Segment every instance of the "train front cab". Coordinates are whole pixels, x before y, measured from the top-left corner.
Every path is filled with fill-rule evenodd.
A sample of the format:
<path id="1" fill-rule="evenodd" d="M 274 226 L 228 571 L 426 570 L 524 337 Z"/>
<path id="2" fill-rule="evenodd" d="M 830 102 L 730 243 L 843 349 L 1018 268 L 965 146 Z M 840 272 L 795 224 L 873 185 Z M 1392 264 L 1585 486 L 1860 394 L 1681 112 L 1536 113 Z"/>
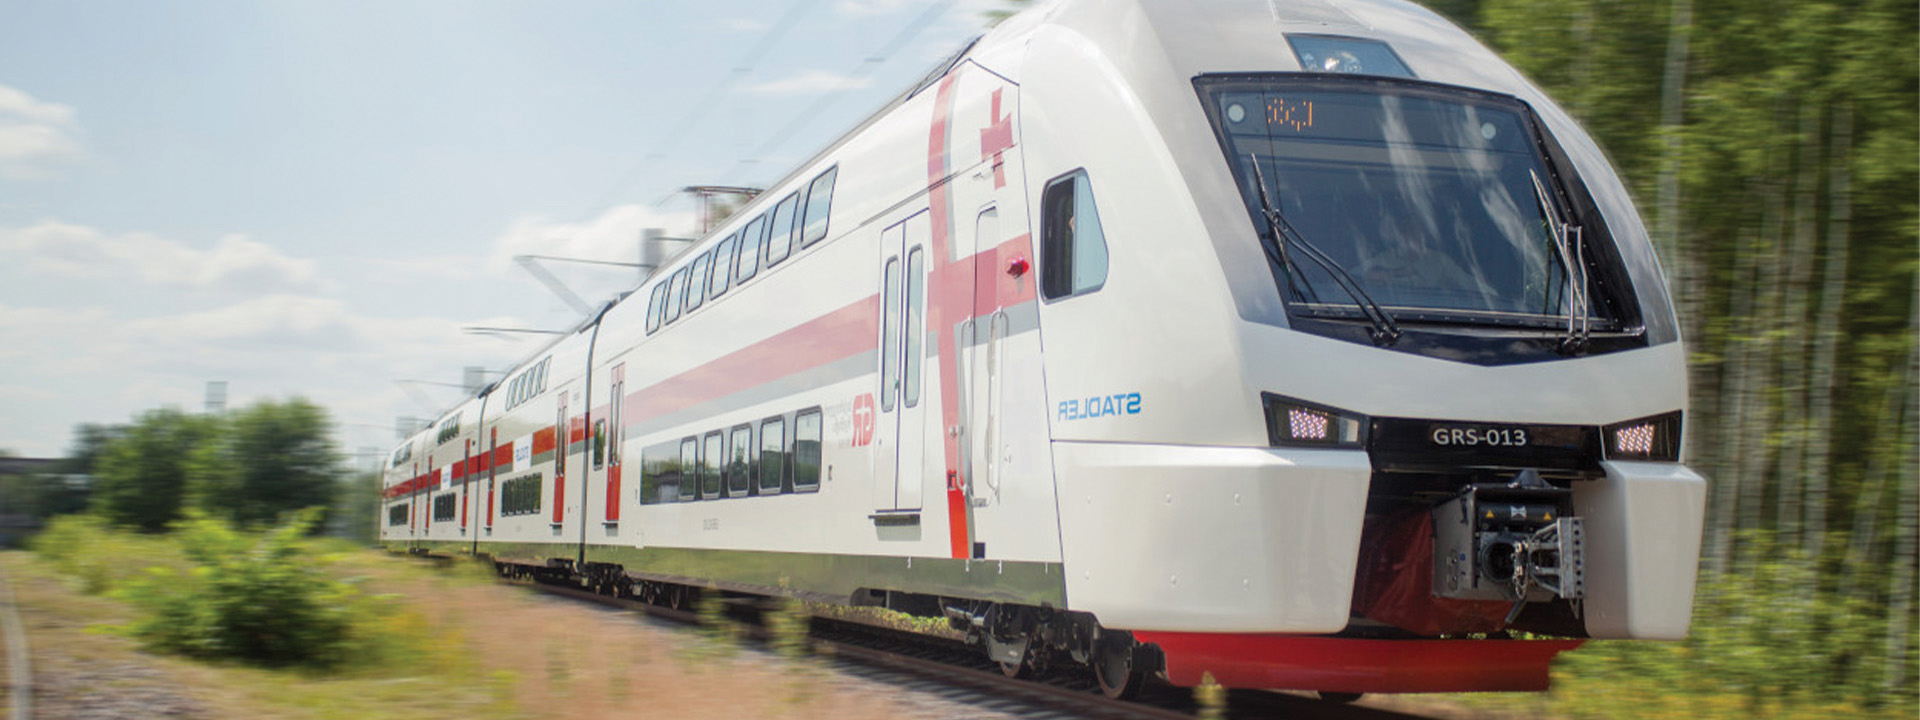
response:
<path id="1" fill-rule="evenodd" d="M 1069 605 L 1155 649 L 1169 681 L 1191 686 L 1207 673 L 1226 686 L 1296 688 L 1342 693 L 1545 689 L 1550 658 L 1588 638 L 1679 639 L 1687 630 L 1704 504 L 1704 482 L 1678 458 L 1686 395 L 1683 351 L 1645 231 L 1603 155 L 1566 115 L 1521 81 L 1501 93 L 1467 90 L 1485 77 L 1437 71 L 1433 53 L 1405 52 L 1410 76 L 1227 72 L 1275 63 L 1193 40 L 1225 35 L 1156 2 L 1118 8 L 1064 4 L 1032 40 L 1022 79 L 1022 119 L 1032 180 L 1052 450 Z M 1099 252 L 1083 252 L 1089 218 L 1062 223 L 1046 194 L 1061 183 L 1083 183 L 1097 212 Z M 1377 57 L 1383 42 L 1363 39 L 1341 49 L 1294 42 L 1311 25 L 1276 22 L 1260 47 Z M 1367 262 L 1416 229 L 1431 237 L 1412 261 L 1378 271 Z M 1430 267 L 1451 261 L 1466 269 L 1466 282 L 1434 288 Z M 1243 41 L 1258 34 L 1251 20 L 1233 29 Z M 1511 640 L 1514 630 L 1566 639 Z"/>

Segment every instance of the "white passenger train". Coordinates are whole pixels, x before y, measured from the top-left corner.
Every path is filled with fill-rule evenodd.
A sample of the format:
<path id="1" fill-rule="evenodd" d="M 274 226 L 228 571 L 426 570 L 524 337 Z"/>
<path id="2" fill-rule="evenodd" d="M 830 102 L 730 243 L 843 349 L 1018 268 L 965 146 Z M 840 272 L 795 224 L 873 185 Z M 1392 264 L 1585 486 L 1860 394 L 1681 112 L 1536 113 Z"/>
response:
<path id="1" fill-rule="evenodd" d="M 1108 693 L 1128 694 L 1145 675 L 1191 686 L 1206 672 L 1227 686 L 1313 689 L 1329 693 L 1544 689 L 1549 659 L 1586 637 L 1678 639 L 1688 630 L 1705 482 L 1678 461 L 1687 389 L 1678 327 L 1644 226 L 1602 152 L 1563 110 L 1467 34 L 1424 8 L 1390 0 L 1058 0 L 1010 18 L 764 194 L 645 283 L 393 452 L 382 539 L 393 548 L 488 555 L 500 563 L 652 591 L 686 585 L 941 613 L 974 633 L 1009 673 L 1058 664 L 1090 665 Z M 1497 639 L 1510 629 L 1566 637 L 1563 641 Z"/>

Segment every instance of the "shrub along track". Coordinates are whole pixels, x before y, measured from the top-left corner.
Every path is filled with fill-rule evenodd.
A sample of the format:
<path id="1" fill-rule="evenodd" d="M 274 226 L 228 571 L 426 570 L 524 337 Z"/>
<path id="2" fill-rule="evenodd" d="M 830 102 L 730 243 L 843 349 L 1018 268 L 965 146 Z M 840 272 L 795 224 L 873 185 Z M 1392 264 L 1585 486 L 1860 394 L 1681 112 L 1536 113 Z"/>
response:
<path id="1" fill-rule="evenodd" d="M 901 673 L 917 683 L 931 682 L 1001 702 L 1023 703 L 1029 707 L 1015 713 L 1023 717 L 1114 720 L 1190 720 L 1203 714 L 1189 689 L 1151 683 L 1133 700 L 1113 700 L 1099 694 L 1096 681 L 1086 673 L 1060 672 L 1030 680 L 1007 678 L 979 649 L 955 640 L 899 630 L 871 623 L 813 615 L 809 619 L 809 644 L 815 653 Z M 1310 720 L 1425 720 L 1426 716 L 1344 704 L 1276 692 L 1234 690 L 1226 693 L 1224 718 L 1284 718 Z M 650 602 L 582 588 L 575 584 L 548 580 L 525 584 L 546 594 L 632 611 L 688 625 L 701 624 L 700 614 L 693 611 L 695 589 L 679 588 L 656 596 L 662 602 Z M 738 596 L 727 601 L 727 616 L 755 640 L 778 642 L 760 619 L 770 610 L 764 597 Z"/>

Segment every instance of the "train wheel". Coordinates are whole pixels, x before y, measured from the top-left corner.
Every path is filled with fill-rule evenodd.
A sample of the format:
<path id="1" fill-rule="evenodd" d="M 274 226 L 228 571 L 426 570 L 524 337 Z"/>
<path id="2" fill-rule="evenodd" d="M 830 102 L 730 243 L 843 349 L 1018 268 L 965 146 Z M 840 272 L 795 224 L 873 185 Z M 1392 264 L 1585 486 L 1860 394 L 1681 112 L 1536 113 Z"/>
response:
<path id="1" fill-rule="evenodd" d="M 1360 699 L 1364 695 L 1361 693 L 1318 691 L 1317 694 L 1322 701 L 1337 704 L 1350 704 Z"/>
<path id="2" fill-rule="evenodd" d="M 1144 675 L 1137 666 L 1135 659 L 1136 646 L 1130 634 L 1122 632 L 1102 633 L 1096 642 L 1090 664 L 1103 695 L 1115 699 L 1129 699 L 1137 694 L 1144 679 Z"/>
<path id="3" fill-rule="evenodd" d="M 997 661 L 996 664 L 1005 677 L 1012 678 L 1023 678 L 1029 676 L 1028 667 L 1024 662 L 1011 662 Z"/>

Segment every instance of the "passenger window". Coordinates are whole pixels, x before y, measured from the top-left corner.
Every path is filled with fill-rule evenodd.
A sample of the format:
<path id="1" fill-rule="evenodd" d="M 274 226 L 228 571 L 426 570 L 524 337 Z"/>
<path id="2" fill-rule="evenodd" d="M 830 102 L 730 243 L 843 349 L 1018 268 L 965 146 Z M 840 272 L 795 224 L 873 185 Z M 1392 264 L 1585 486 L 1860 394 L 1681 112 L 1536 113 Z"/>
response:
<path id="1" fill-rule="evenodd" d="M 896 403 L 899 361 L 895 338 L 899 325 L 900 304 L 899 297 L 899 259 L 895 257 L 887 260 L 884 271 L 883 296 L 882 338 L 880 347 L 882 353 L 881 404 L 883 412 L 892 412 Z"/>
<path id="2" fill-rule="evenodd" d="M 702 254 L 691 264 L 691 273 L 684 310 L 689 311 L 699 307 L 705 298 L 707 286 L 707 275 L 711 258 L 710 254 Z"/>
<path id="3" fill-rule="evenodd" d="M 782 488 L 783 473 L 786 468 L 784 422 L 783 418 L 772 418 L 764 421 L 761 426 L 761 452 L 758 487 L 760 495 L 779 494 Z"/>
<path id="4" fill-rule="evenodd" d="M 689 269 L 683 267 L 672 275 L 669 284 L 665 315 L 663 319 L 665 323 L 671 323 L 677 319 L 681 311 L 681 302 L 683 298 Z"/>
<path id="5" fill-rule="evenodd" d="M 800 196 L 795 192 L 780 202 L 773 214 L 767 242 L 767 264 L 771 266 L 778 263 L 789 255 L 794 227 L 795 213 Z"/>
<path id="6" fill-rule="evenodd" d="M 605 464 L 607 443 L 606 426 L 606 419 L 599 419 L 594 422 L 593 443 L 593 468 L 598 469 L 603 468 Z"/>
<path id="7" fill-rule="evenodd" d="M 793 460 L 793 485 L 796 491 L 817 490 L 819 486 L 821 466 L 822 412 L 816 408 L 798 413 L 794 425 Z"/>
<path id="8" fill-rule="evenodd" d="M 922 320 L 924 299 L 922 298 L 924 251 L 922 247 L 916 246 L 909 252 L 906 269 L 906 288 L 905 303 L 906 309 L 904 374 L 903 381 L 903 401 L 906 407 L 916 407 L 920 395 L 922 348 L 925 332 Z"/>
<path id="9" fill-rule="evenodd" d="M 809 187 L 801 245 L 808 246 L 827 236 L 828 222 L 831 200 L 837 174 L 837 166 L 826 171 L 812 181 Z"/>
<path id="10" fill-rule="evenodd" d="M 711 497 L 721 497 L 722 482 L 725 453 L 723 432 L 715 431 L 707 434 L 703 439 L 701 476 L 706 490 L 702 491 Z"/>
<path id="11" fill-rule="evenodd" d="M 640 476 L 639 499 L 642 504 L 672 503 L 679 500 L 683 488 L 682 470 L 677 463 L 679 451 L 677 442 L 671 440 L 643 448 L 640 455 Z"/>
<path id="12" fill-rule="evenodd" d="M 725 293 L 730 286 L 732 273 L 734 253 L 737 235 L 727 237 L 719 243 L 714 251 L 714 259 L 708 296 L 717 297 Z"/>
<path id="13" fill-rule="evenodd" d="M 749 495 L 752 482 L 750 475 L 753 447 L 751 439 L 751 425 L 741 425 L 732 430 L 730 453 L 728 457 L 726 473 L 729 496 L 742 497 Z"/>
<path id="14" fill-rule="evenodd" d="M 746 226 L 739 239 L 736 284 L 754 276 L 759 266 L 761 243 L 765 234 L 765 215 L 756 218 Z"/>
<path id="15" fill-rule="evenodd" d="M 680 468 L 679 499 L 685 501 L 699 499 L 698 468 L 698 441 L 690 436 L 682 441 L 680 447 Z"/>
<path id="16" fill-rule="evenodd" d="M 664 313 L 664 300 L 667 282 L 656 283 L 650 296 L 647 314 L 646 331 L 650 334 L 657 330 L 661 324 Z"/>
<path id="17" fill-rule="evenodd" d="M 1049 300 L 1098 290 L 1106 281 L 1108 266 L 1107 247 L 1085 171 L 1076 171 L 1049 184 L 1043 197 L 1043 240 L 1041 257 L 1042 293 Z"/>

